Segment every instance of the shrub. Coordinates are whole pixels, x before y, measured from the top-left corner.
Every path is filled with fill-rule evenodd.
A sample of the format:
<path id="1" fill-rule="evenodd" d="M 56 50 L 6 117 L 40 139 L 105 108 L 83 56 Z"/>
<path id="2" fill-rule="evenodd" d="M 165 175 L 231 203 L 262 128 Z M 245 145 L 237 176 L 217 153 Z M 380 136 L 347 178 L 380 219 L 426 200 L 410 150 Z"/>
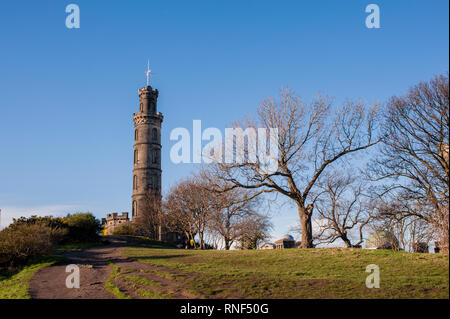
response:
<path id="1" fill-rule="evenodd" d="M 27 264 L 37 256 L 44 256 L 50 254 L 53 250 L 54 244 L 77 242 L 91 242 L 99 240 L 99 232 L 101 229 L 101 223 L 90 213 L 78 213 L 62 218 L 55 218 L 50 216 L 42 217 L 33 216 L 28 218 L 23 217 L 14 220 L 12 224 L 0 232 L 0 267 L 9 267 L 13 268 Z"/>
<path id="2" fill-rule="evenodd" d="M 36 257 L 48 255 L 52 252 L 53 245 L 51 239 L 51 228 L 47 226 L 38 223 L 34 224 L 30 223 L 20 223 L 4 229 L 0 233 L 0 267 L 15 267 L 26 264 Z"/>
<path id="3" fill-rule="evenodd" d="M 113 235 L 136 235 L 136 231 L 134 227 L 131 223 L 123 223 L 123 224 L 115 228 L 114 232 L 113 230 Z"/>
<path id="4" fill-rule="evenodd" d="M 99 240 L 99 233 L 102 228 L 100 221 L 95 218 L 91 213 L 77 213 L 72 215 L 70 214 L 65 217 L 64 220 L 67 225 L 69 229 L 68 240 L 82 242 L 95 241 Z"/>
<path id="5" fill-rule="evenodd" d="M 64 242 L 68 240 L 69 228 L 65 222 L 63 218 L 57 218 L 50 216 L 40 217 L 36 216 L 32 216 L 28 218 L 22 217 L 18 219 L 14 219 L 14 223 L 9 226 L 10 229 L 15 230 L 16 228 L 20 228 L 24 225 L 36 225 L 46 227 L 50 229 L 50 239 L 52 243 L 58 244 Z"/>

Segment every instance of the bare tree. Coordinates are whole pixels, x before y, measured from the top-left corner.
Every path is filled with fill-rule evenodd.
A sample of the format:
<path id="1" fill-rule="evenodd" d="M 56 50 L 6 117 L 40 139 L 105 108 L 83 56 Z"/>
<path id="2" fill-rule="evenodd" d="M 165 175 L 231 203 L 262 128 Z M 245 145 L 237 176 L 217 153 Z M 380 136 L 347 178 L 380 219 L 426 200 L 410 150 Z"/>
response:
<path id="1" fill-rule="evenodd" d="M 332 243 L 339 239 L 343 241 L 348 248 L 355 247 L 361 247 L 363 240 L 363 229 L 370 221 L 371 217 L 367 210 L 367 206 L 362 197 L 362 183 L 357 176 L 349 173 L 332 172 L 324 177 L 318 185 L 319 192 L 314 200 L 317 214 L 319 229 L 316 239 L 321 243 Z M 354 235 L 358 236 L 356 240 L 352 243 Z M 353 231 L 356 230 L 356 235 Z"/>
<path id="2" fill-rule="evenodd" d="M 439 211 L 435 214 L 436 218 L 436 221 L 433 225 L 433 229 L 436 234 L 438 240 L 437 244 L 439 251 L 445 252 L 449 253 L 449 207 L 448 204 L 446 208 L 445 206 L 440 207 Z"/>
<path id="3" fill-rule="evenodd" d="M 169 231 L 174 232 L 184 233 L 188 240 L 194 240 L 197 233 L 194 220 L 190 210 L 183 199 L 185 195 L 183 193 L 183 186 L 181 182 L 172 188 L 169 193 L 166 197 L 163 203 L 163 210 L 165 218 L 165 225 Z"/>
<path id="4" fill-rule="evenodd" d="M 161 240 L 161 235 L 163 223 L 163 217 L 161 209 L 161 193 L 156 190 L 147 193 L 141 202 L 142 208 L 139 215 L 133 221 L 133 225 L 138 233 L 149 237 L 155 240 Z"/>
<path id="5" fill-rule="evenodd" d="M 261 242 L 268 239 L 270 236 L 270 231 L 273 227 L 271 222 L 269 216 L 261 214 L 255 214 L 250 218 L 246 218 L 244 222 L 240 226 L 240 231 L 239 235 L 237 239 L 237 248 L 242 249 L 257 249 Z"/>
<path id="6" fill-rule="evenodd" d="M 441 249 L 448 252 L 449 186 L 449 160 L 448 156 L 449 134 L 449 89 L 448 74 L 434 77 L 430 82 L 422 82 L 411 88 L 405 96 L 399 97 L 395 96 L 388 102 L 384 128 L 387 138 L 383 141 L 380 156 L 371 164 L 370 176 L 376 181 L 385 183 L 377 187 L 376 194 L 386 202 L 396 202 L 395 208 L 388 213 L 400 217 L 415 216 L 424 220 L 433 226 L 440 242 Z"/>
<path id="7" fill-rule="evenodd" d="M 409 250 L 413 252 L 427 252 L 431 240 L 433 236 L 432 226 L 423 219 L 412 215 L 409 219 Z"/>
<path id="8" fill-rule="evenodd" d="M 270 97 L 261 103 L 255 120 L 248 120 L 243 123 L 235 123 L 234 128 L 246 132 L 249 137 L 251 131 L 256 132 L 258 128 L 275 128 L 279 131 L 277 141 L 270 140 L 270 144 L 274 143 L 278 154 L 275 160 L 278 168 L 274 171 L 268 171 L 266 165 L 267 161 L 264 156 L 260 156 L 248 143 L 243 158 L 248 159 L 256 158 L 256 161 L 247 161 L 234 163 L 224 162 L 218 164 L 218 175 L 221 180 L 234 185 L 230 188 L 243 188 L 257 190 L 256 195 L 275 192 L 284 195 L 296 204 L 302 229 L 302 236 L 301 245 L 305 248 L 313 247 L 313 240 L 311 219 L 313 211 L 311 192 L 314 188 L 320 176 L 335 164 L 340 163 L 355 153 L 366 149 L 378 143 L 382 138 L 374 135 L 377 129 L 376 112 L 376 105 L 369 109 L 365 107 L 361 101 L 354 102 L 348 101 L 339 108 L 332 108 L 329 99 L 319 96 L 309 105 L 304 104 L 290 89 L 281 90 L 281 97 L 277 102 Z M 258 136 L 259 140 L 266 136 Z"/>
<path id="9" fill-rule="evenodd" d="M 247 225 L 248 219 L 252 219 L 256 216 L 257 202 L 256 198 L 253 197 L 251 192 L 247 190 L 232 189 L 232 190 L 225 192 L 216 192 L 212 191 L 210 196 L 214 197 L 214 212 L 212 215 L 211 226 L 211 230 L 217 232 L 222 238 L 225 250 L 229 250 L 235 241 L 242 234 L 242 229 Z"/>
<path id="10" fill-rule="evenodd" d="M 166 212 L 166 217 L 169 224 L 178 229 L 183 229 L 188 239 L 194 239 L 198 233 L 199 239 L 199 245 L 200 249 L 204 249 L 204 238 L 205 232 L 211 220 L 214 202 L 210 192 L 206 188 L 198 177 L 194 176 L 180 182 L 172 188 L 165 201 L 164 205 Z"/>
<path id="11" fill-rule="evenodd" d="M 418 246 L 425 244 L 428 246 L 433 236 L 433 229 L 432 225 L 423 219 L 416 216 L 402 213 L 399 213 L 405 205 L 400 201 L 389 198 L 389 202 L 378 200 L 373 203 L 372 219 L 370 224 L 370 228 L 375 231 L 385 231 L 394 235 L 398 242 L 398 248 L 407 251 L 416 251 Z"/>

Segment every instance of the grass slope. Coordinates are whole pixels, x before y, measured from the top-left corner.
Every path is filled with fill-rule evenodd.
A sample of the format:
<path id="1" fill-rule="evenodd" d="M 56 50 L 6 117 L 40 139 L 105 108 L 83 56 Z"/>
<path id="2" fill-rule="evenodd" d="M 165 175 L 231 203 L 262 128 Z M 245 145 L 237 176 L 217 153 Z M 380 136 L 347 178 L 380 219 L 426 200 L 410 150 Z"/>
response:
<path id="1" fill-rule="evenodd" d="M 111 263 L 110 266 L 113 267 L 113 272 L 105 283 L 105 289 L 109 291 L 119 299 L 129 299 L 131 298 L 118 288 L 114 283 L 116 279 L 120 274 L 120 268 L 117 266 Z"/>
<path id="2" fill-rule="evenodd" d="M 6 275 L 0 275 L 0 299 L 31 299 L 28 292 L 29 282 L 37 270 L 51 265 L 57 262 L 63 261 L 64 257 L 57 255 L 50 256 L 37 258 L 32 264 L 19 269 Z M 98 242 L 80 243 L 74 243 L 57 246 L 55 250 L 58 253 L 69 251 L 80 251 L 95 246 L 108 244 L 103 241 Z M 0 269 L 0 273 L 6 273 L 7 271 L 3 269 Z"/>
<path id="3" fill-rule="evenodd" d="M 55 255 L 56 256 L 52 256 L 38 259 L 32 264 L 23 268 L 16 272 L 5 276 L 0 276 L 0 299 L 30 299 L 28 290 L 29 286 L 29 282 L 34 275 L 36 271 L 40 269 L 51 265 L 55 263 L 63 260 L 63 257 Z"/>
<path id="4" fill-rule="evenodd" d="M 281 250 L 209 251 L 169 249 L 160 246 L 130 247 L 123 251 L 127 256 L 156 267 L 160 270 L 170 272 L 173 280 L 184 286 L 186 290 L 205 298 L 449 298 L 449 256 L 440 254 L 418 254 L 385 250 L 343 249 L 289 249 Z M 380 269 L 380 288 L 368 289 L 365 284 L 366 277 L 370 274 L 365 271 L 368 264 L 377 264 Z"/>

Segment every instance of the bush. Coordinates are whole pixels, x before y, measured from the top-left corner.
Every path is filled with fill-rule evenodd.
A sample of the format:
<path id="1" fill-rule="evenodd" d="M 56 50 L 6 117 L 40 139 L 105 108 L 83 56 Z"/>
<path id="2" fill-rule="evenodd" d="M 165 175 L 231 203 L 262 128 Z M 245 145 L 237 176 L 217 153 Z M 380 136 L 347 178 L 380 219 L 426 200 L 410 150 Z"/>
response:
<path id="1" fill-rule="evenodd" d="M 50 254 L 53 248 L 53 244 L 51 239 L 52 231 L 50 227 L 38 223 L 34 224 L 30 223 L 20 223 L 4 229 L 0 233 L 0 267 L 15 267 L 29 263 L 33 259 L 38 256 L 44 256 Z"/>
<path id="2" fill-rule="evenodd" d="M 136 231 L 134 227 L 131 223 L 125 223 L 115 228 L 114 232 L 113 230 L 113 235 L 136 235 Z"/>
<path id="3" fill-rule="evenodd" d="M 99 240 L 99 234 L 102 228 L 100 221 L 95 218 L 91 213 L 77 213 L 72 215 L 70 214 L 65 217 L 64 220 L 67 225 L 69 229 L 68 239 L 69 241 L 84 242 L 95 241 Z"/>
<path id="4" fill-rule="evenodd" d="M 65 222 L 63 218 L 55 218 L 51 216 L 40 217 L 36 216 L 32 216 L 28 218 L 22 217 L 18 219 L 14 219 L 14 222 L 8 227 L 13 230 L 20 228 L 24 225 L 36 225 L 46 227 L 50 229 L 50 239 L 52 243 L 59 244 L 64 242 L 68 240 L 69 230 L 69 226 Z"/>
<path id="5" fill-rule="evenodd" d="M 99 232 L 101 229 L 101 223 L 90 213 L 77 213 L 63 218 L 55 218 L 50 216 L 42 217 L 33 216 L 29 218 L 22 217 L 14 220 L 12 224 L 0 232 L 0 267 L 9 267 L 13 268 L 27 264 L 37 256 L 44 256 L 51 253 L 55 244 L 82 242 L 93 242 L 99 240 Z"/>

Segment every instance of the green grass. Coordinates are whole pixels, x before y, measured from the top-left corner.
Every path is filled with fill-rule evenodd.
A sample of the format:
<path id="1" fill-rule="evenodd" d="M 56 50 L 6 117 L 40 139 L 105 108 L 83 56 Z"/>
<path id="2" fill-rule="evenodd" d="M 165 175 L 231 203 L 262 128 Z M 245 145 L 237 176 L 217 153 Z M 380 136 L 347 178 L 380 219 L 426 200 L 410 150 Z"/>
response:
<path id="1" fill-rule="evenodd" d="M 126 274 L 130 271 L 134 271 L 133 269 L 121 268 L 114 264 L 110 264 L 111 267 L 113 267 L 113 272 L 105 283 L 105 288 L 112 293 L 119 299 L 131 299 L 131 296 L 126 295 L 122 290 L 113 283 L 120 279 L 122 282 L 126 282 L 128 287 L 129 287 L 139 295 L 143 297 L 154 299 L 166 299 L 173 298 L 173 295 L 170 293 L 165 293 L 162 284 L 158 282 L 144 277 L 139 275 L 132 275 Z M 145 273 L 149 273 L 156 274 L 151 271 L 145 271 Z"/>
<path id="2" fill-rule="evenodd" d="M 125 275 L 124 278 L 128 281 L 132 283 L 137 290 L 137 293 L 142 296 L 153 299 L 168 299 L 173 297 L 173 295 L 169 293 L 163 293 L 161 287 L 163 286 L 157 282 L 141 276 L 133 275 Z"/>
<path id="3" fill-rule="evenodd" d="M 143 272 L 153 275 L 171 280 L 176 281 L 179 279 L 177 275 L 169 272 L 158 270 L 144 270 Z"/>
<path id="4" fill-rule="evenodd" d="M 118 288 L 114 283 L 115 279 L 119 276 L 120 272 L 120 268 L 114 264 L 110 264 L 111 267 L 113 267 L 113 272 L 109 277 L 109 278 L 105 283 L 105 289 L 109 291 L 118 298 L 121 299 L 131 299 L 131 297 L 127 295 Z"/>
<path id="5" fill-rule="evenodd" d="M 34 275 L 36 271 L 40 269 L 51 265 L 57 262 L 64 260 L 64 258 L 60 256 L 49 256 L 51 257 L 41 258 L 37 259 L 34 263 L 8 275 L 0 276 L 0 299 L 30 299 L 29 291 L 29 283 L 31 279 Z"/>
<path id="6" fill-rule="evenodd" d="M 296 249 L 274 250 L 222 251 L 180 250 L 142 247 L 129 247 L 124 252 L 127 256 L 155 266 L 165 267 L 178 275 L 171 275 L 171 279 L 180 282 L 189 290 L 205 298 L 361 298 L 449 298 L 449 256 L 440 254 L 420 254 L 382 250 L 346 249 Z M 370 274 L 364 271 L 369 264 L 377 264 L 380 268 L 380 289 L 370 289 L 365 286 L 366 277 Z"/>

